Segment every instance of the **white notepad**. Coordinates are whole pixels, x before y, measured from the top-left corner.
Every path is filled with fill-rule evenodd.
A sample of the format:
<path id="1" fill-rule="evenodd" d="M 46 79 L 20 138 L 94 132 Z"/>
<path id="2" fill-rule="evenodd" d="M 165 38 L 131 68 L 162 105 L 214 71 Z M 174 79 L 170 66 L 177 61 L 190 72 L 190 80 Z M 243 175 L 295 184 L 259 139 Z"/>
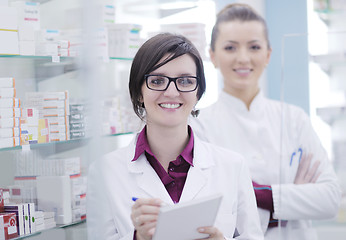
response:
<path id="1" fill-rule="evenodd" d="M 159 213 L 158 220 L 155 233 L 152 240 L 163 240 L 161 239 L 170 240 L 188 240 L 204 238 L 208 236 L 207 234 L 198 233 L 197 229 L 200 227 L 209 226 L 213 226 L 215 221 L 222 198 L 221 194 L 215 195 L 190 201 L 185 203 L 179 203 L 175 205 L 171 206 L 165 206 L 161 208 Z"/>

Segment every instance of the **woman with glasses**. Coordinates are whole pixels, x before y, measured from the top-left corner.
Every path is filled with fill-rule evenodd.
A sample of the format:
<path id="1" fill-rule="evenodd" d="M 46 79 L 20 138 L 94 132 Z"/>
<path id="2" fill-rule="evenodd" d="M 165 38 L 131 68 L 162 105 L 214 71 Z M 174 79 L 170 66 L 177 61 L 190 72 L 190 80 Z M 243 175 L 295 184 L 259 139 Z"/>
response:
<path id="1" fill-rule="evenodd" d="M 217 19 L 212 32 L 210 54 L 214 66 L 220 70 L 223 78 L 224 86 L 217 102 L 207 108 L 200 111 L 200 115 L 192 125 L 195 130 L 196 135 L 209 142 L 241 153 L 245 158 L 249 166 L 252 178 L 262 226 L 266 240 L 275 239 L 313 240 L 317 238 L 316 233 L 312 227 L 312 220 L 332 218 L 336 215 L 340 201 L 340 191 L 335 173 L 306 113 L 301 109 L 295 106 L 268 99 L 263 94 L 259 86 L 259 79 L 270 59 L 271 51 L 265 20 L 253 9 L 249 5 L 236 3 L 225 6 L 217 15 Z"/>
<path id="2" fill-rule="evenodd" d="M 201 226 L 196 231 L 209 235 L 208 239 L 232 239 L 236 235 L 238 239 L 264 239 L 260 228 L 254 193 L 248 171 L 241 156 L 231 151 L 203 142 L 194 136 L 193 129 L 187 124 L 189 115 L 194 112 L 194 107 L 205 91 L 205 80 L 202 61 L 198 52 L 191 42 L 182 36 L 164 33 L 155 36 L 144 43 L 137 53 L 133 61 L 130 74 L 129 89 L 134 111 L 145 122 L 145 126 L 128 147 L 111 152 L 101 160 L 94 162 L 90 167 L 88 179 L 88 198 L 87 213 L 89 239 L 151 239 L 154 234 L 160 207 L 163 203 L 172 205 L 221 193 L 223 197 L 214 226 Z M 180 219 L 172 219 L 172 226 L 174 230 L 174 223 Z M 134 203 L 132 197 L 138 198 Z"/>

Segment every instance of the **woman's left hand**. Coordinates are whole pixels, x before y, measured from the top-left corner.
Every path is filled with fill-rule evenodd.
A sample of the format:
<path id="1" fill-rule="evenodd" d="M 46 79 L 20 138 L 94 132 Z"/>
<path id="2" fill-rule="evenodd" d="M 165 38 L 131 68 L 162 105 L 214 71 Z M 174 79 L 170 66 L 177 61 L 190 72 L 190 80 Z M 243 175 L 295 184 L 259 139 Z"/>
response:
<path id="1" fill-rule="evenodd" d="M 218 229 L 218 228 L 211 226 L 207 227 L 202 227 L 197 230 L 201 233 L 209 234 L 209 236 L 208 238 L 204 238 L 202 239 L 217 240 L 223 240 L 225 239 L 223 235 Z"/>

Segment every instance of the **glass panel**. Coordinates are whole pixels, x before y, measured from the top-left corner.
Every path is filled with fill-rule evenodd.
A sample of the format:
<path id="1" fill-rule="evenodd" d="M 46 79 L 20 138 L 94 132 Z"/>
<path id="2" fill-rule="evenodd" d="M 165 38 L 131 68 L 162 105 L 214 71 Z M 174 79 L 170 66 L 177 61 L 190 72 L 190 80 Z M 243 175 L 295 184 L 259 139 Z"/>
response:
<path id="1" fill-rule="evenodd" d="M 21 204 L 34 203 L 36 213 L 36 230 L 24 225 L 18 226 L 19 238 L 48 239 L 53 236 L 63 239 L 76 235 L 78 239 L 86 239 L 86 182 L 89 164 L 109 152 L 126 145 L 140 128 L 138 118 L 134 115 L 128 92 L 128 79 L 131 62 L 140 44 L 158 31 L 178 31 L 179 24 L 189 23 L 197 34 L 189 38 L 197 37 L 196 43 L 206 61 L 207 79 L 216 79 L 214 68 L 207 58 L 207 42 L 204 36 L 209 36 L 214 19 L 204 17 L 215 10 L 214 2 L 210 0 L 192 1 L 165 1 L 63 0 L 36 0 L 18 3 L 14 0 L 5 1 L 0 4 L 11 20 L 5 23 L 0 20 L 0 33 L 2 38 L 6 35 L 6 44 L 0 46 L 0 124 L 0 184 L 6 205 L 14 203 Z M 217 88 L 213 82 L 204 96 L 206 106 L 217 99 Z M 11 101 L 14 97 L 21 100 L 21 106 L 15 101 L 13 106 Z M 17 10 L 19 18 L 14 17 Z M 183 34 L 189 34 L 185 32 L 177 32 Z"/>
<path id="2" fill-rule="evenodd" d="M 345 121 L 346 88 L 344 82 L 346 63 L 344 55 L 345 49 L 346 32 L 340 31 L 336 32 L 324 32 L 306 35 L 300 34 L 286 36 L 283 41 L 283 52 L 281 92 L 282 110 L 281 133 L 281 172 L 280 176 L 281 188 L 281 196 L 280 200 L 282 219 L 299 220 L 299 222 L 289 221 L 287 226 L 281 228 L 282 240 L 286 238 L 291 232 L 287 231 L 288 228 L 301 228 L 308 239 L 313 239 L 314 233 L 321 239 L 343 239 L 345 232 L 345 203 L 346 184 L 345 173 L 346 169 L 344 149 L 346 140 Z M 312 226 L 314 232 L 303 228 Z M 304 172 L 303 162 L 307 164 Z M 283 103 L 289 103 L 293 106 L 288 106 Z M 311 162 L 305 160 L 309 159 L 311 153 Z M 313 170 L 315 166 L 319 166 L 317 170 Z"/>

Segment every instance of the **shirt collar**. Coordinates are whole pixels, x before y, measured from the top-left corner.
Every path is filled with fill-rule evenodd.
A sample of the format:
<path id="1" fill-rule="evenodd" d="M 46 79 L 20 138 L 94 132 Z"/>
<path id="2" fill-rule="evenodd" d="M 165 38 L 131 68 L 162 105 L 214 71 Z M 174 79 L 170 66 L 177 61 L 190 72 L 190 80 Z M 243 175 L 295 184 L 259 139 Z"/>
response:
<path id="1" fill-rule="evenodd" d="M 146 152 L 151 155 L 154 156 L 154 155 L 151 150 L 147 139 L 146 132 L 146 125 L 139 134 L 137 139 L 135 151 L 135 155 L 132 161 L 136 161 L 144 152 Z M 190 137 L 188 143 L 180 155 L 187 162 L 191 165 L 193 166 L 193 157 L 194 137 L 193 132 L 191 127 L 189 125 L 188 128 L 188 132 Z"/>
<path id="2" fill-rule="evenodd" d="M 238 98 L 234 97 L 233 95 L 229 94 L 224 91 L 221 91 L 220 98 L 223 102 L 226 102 L 228 106 L 236 110 L 243 111 L 255 114 L 258 114 L 262 112 L 265 106 L 264 102 L 265 98 L 262 91 L 260 90 L 254 98 L 250 106 L 250 109 L 248 110 L 244 102 Z"/>

